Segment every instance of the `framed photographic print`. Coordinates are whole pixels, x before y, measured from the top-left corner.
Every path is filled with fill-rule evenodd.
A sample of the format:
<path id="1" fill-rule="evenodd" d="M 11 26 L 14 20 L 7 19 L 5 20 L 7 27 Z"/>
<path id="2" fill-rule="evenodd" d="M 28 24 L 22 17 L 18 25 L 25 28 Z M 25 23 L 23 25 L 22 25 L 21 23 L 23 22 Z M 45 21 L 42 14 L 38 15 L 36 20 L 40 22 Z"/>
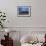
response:
<path id="1" fill-rule="evenodd" d="M 23 17 L 21 16 L 26 17 L 32 16 L 31 15 L 31 7 L 29 6 L 18 6 L 17 9 L 17 16 L 21 17 L 19 16 Z"/>

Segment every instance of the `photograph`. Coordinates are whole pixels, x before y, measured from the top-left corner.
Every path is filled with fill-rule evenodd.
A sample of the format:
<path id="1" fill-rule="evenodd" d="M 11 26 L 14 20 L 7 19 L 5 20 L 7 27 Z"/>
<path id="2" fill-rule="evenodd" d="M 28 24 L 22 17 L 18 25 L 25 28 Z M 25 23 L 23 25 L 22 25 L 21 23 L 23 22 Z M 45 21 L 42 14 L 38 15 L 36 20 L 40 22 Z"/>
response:
<path id="1" fill-rule="evenodd" d="M 46 5 L 46 0 L 0 0 L 0 46 L 46 46 L 46 6 L 45 3 Z"/>
<path id="2" fill-rule="evenodd" d="M 23 17 L 31 16 L 31 7 L 29 6 L 18 6 L 17 9 L 17 16 L 22 16 L 20 17 L 24 16 Z"/>

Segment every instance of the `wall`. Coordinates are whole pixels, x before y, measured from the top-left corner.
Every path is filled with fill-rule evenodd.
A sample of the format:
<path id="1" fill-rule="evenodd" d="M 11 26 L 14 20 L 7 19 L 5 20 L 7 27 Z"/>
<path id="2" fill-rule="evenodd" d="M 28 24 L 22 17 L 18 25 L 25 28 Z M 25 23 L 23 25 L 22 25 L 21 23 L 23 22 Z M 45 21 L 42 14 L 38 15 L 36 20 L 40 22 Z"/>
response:
<path id="1" fill-rule="evenodd" d="M 5 11 L 8 19 L 8 21 L 6 25 L 8 27 L 46 27 L 46 8 L 45 3 L 46 5 L 46 0 L 42 1 L 44 0 L 32 0 L 32 2 L 31 4 L 31 0 L 23 1 L 25 0 L 19 0 L 21 1 L 17 0 L 6 0 L 8 1 L 4 0 L 0 0 L 0 9 L 3 11 Z M 32 5 L 31 10 L 31 17 L 17 17 L 17 10 L 16 12 L 17 8 L 18 5 L 30 5 L 28 6 Z"/>

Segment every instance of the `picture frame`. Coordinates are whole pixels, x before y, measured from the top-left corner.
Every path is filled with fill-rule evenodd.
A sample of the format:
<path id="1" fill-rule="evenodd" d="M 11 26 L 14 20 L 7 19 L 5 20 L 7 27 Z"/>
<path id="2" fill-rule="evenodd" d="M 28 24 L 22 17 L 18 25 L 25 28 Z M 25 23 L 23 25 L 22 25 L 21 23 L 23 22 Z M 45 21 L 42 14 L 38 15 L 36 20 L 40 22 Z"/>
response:
<path id="1" fill-rule="evenodd" d="M 30 17 L 31 15 L 31 6 L 17 6 L 17 16 L 20 17 Z"/>

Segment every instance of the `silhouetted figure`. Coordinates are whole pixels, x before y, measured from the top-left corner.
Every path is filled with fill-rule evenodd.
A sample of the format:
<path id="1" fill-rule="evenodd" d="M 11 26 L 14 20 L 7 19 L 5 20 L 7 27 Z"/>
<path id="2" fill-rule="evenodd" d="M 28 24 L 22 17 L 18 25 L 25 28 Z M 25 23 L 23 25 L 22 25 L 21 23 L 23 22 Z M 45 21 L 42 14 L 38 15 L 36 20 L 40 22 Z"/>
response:
<path id="1" fill-rule="evenodd" d="M 6 34 L 8 35 L 4 35 L 5 39 L 6 40 L 1 39 L 1 44 L 4 46 L 13 46 L 13 40 L 9 37 L 9 33 Z"/>
<path id="2" fill-rule="evenodd" d="M 40 46 L 46 46 L 46 33 L 45 36 L 45 42 Z"/>

